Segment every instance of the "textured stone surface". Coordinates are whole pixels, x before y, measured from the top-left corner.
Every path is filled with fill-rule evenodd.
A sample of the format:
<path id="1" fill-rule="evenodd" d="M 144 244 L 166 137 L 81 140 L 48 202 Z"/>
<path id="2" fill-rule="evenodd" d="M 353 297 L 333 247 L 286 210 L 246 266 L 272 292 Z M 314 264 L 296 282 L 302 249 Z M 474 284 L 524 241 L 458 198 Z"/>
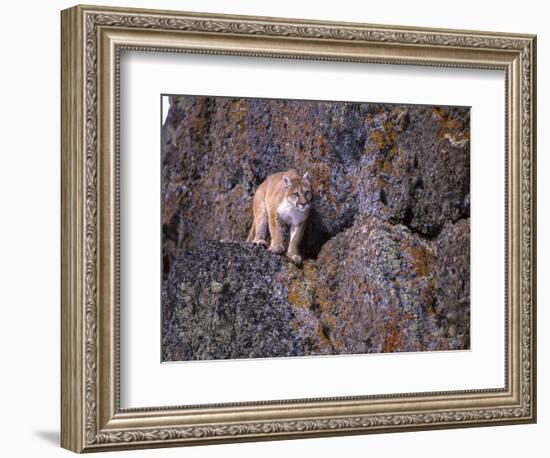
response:
<path id="1" fill-rule="evenodd" d="M 224 358 L 296 354 L 431 350 L 469 347 L 469 108 L 460 108 L 182 96 L 173 97 L 163 131 L 162 166 L 162 194 L 164 311 L 180 307 L 178 320 L 165 323 L 166 359 L 219 357 Z M 301 270 L 289 265 L 286 260 L 243 243 L 251 223 L 253 192 L 268 175 L 291 167 L 311 173 L 314 196 L 313 207 L 302 247 L 306 260 Z M 226 307 L 227 319 L 265 334 L 265 347 L 242 336 L 236 341 L 222 315 L 211 312 Z M 194 287 L 204 304 L 187 310 L 176 283 L 194 283 L 195 276 L 205 281 Z M 211 286 L 211 282 L 236 285 L 241 275 L 247 286 L 246 293 L 227 296 L 228 286 Z M 284 339 L 276 345 L 261 320 L 268 321 Z M 263 312 L 238 305 L 265 302 Z M 214 249 L 211 241 L 224 242 Z"/>
<path id="2" fill-rule="evenodd" d="M 363 185 L 363 192 L 359 192 L 360 212 L 403 224 L 427 238 L 436 238 L 445 223 L 469 217 L 470 182 L 469 149 L 469 110 L 420 107 L 396 107 L 380 106 L 376 114 L 367 117 L 368 137 L 359 180 Z"/>
<path id="3" fill-rule="evenodd" d="M 458 346 L 469 347 L 470 333 L 470 243 L 470 219 L 463 219 L 454 224 L 447 222 L 435 243 L 437 266 L 436 276 L 438 280 L 437 293 L 435 308 L 448 334 L 456 337 Z"/>
<path id="4" fill-rule="evenodd" d="M 163 295 L 163 360 L 168 361 L 203 359 L 250 358 L 258 357 L 293 356 L 330 353 L 330 347 L 323 337 L 318 318 L 307 307 L 296 307 L 290 303 L 287 282 L 295 277 L 301 277 L 301 271 L 285 259 L 253 245 L 225 242 L 208 242 L 178 257 L 165 284 Z"/>
<path id="5" fill-rule="evenodd" d="M 432 307 L 435 299 L 436 285 L 435 279 L 436 267 L 434 250 L 430 243 L 416 237 L 403 225 L 393 225 L 371 217 L 338 235 L 325 244 L 318 257 L 319 275 L 316 300 L 322 312 L 322 321 L 326 328 L 331 330 L 331 338 L 338 353 L 356 353 L 429 350 L 447 348 L 449 342 L 441 341 L 440 330 L 435 323 Z"/>

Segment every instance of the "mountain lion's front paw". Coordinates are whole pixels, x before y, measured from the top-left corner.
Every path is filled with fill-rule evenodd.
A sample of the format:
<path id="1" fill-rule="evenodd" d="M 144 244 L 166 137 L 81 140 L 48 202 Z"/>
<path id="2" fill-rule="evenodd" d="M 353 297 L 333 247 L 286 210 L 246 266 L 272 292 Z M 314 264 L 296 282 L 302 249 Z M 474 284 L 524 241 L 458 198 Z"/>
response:
<path id="1" fill-rule="evenodd" d="M 265 240 L 259 239 L 258 240 L 254 240 L 253 243 L 259 246 L 261 246 L 265 248 L 267 248 L 267 242 Z"/>
<path id="2" fill-rule="evenodd" d="M 302 263 L 302 258 L 300 255 L 296 254 L 287 253 L 287 257 L 295 264 L 297 265 L 301 265 Z"/>
<path id="3" fill-rule="evenodd" d="M 271 245 L 268 250 L 276 254 L 280 254 L 284 253 L 285 250 L 283 246 L 281 245 Z"/>

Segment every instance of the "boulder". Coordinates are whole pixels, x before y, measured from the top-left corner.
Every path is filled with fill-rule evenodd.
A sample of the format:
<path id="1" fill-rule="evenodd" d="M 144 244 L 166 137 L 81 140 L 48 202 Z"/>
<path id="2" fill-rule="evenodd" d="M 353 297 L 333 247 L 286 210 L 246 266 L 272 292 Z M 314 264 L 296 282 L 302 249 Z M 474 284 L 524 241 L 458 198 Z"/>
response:
<path id="1" fill-rule="evenodd" d="M 324 245 L 317 260 L 318 276 L 314 305 L 320 309 L 323 326 L 330 332 L 329 336 L 337 353 L 378 353 L 382 352 L 435 350 L 449 348 L 446 338 L 437 323 L 433 307 L 436 296 L 436 262 L 434 248 L 431 243 L 416 236 L 406 226 L 399 224 L 393 225 L 377 218 L 369 217 L 333 238 Z"/>
<path id="2" fill-rule="evenodd" d="M 330 353 L 330 348 L 322 333 L 319 320 L 310 309 L 292 303 L 288 297 L 295 293 L 288 288 L 294 278 L 302 272 L 286 259 L 251 244 L 223 242 L 208 242 L 179 255 L 163 287 L 163 332 L 162 349 L 163 361 L 218 359 L 264 358 L 278 356 L 298 356 Z"/>

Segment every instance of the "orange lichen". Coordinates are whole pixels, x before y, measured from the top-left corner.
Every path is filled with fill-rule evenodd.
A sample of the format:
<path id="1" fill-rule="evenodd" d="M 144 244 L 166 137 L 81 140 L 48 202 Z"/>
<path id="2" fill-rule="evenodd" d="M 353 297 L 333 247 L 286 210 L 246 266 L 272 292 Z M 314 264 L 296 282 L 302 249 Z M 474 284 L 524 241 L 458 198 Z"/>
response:
<path id="1" fill-rule="evenodd" d="M 432 110 L 436 116 L 440 125 L 439 140 L 443 142 L 446 138 L 453 143 L 465 143 L 469 141 L 470 135 L 469 129 L 459 120 L 452 117 L 446 110 L 437 107 Z"/>
<path id="2" fill-rule="evenodd" d="M 332 294 L 329 288 L 324 284 L 318 284 L 314 292 L 314 300 L 317 305 L 318 303 L 319 309 L 323 312 L 328 311 L 331 307 L 333 303 L 331 299 Z"/>
<path id="3" fill-rule="evenodd" d="M 404 323 L 412 317 L 403 316 L 406 314 L 391 310 L 388 315 L 389 318 L 384 327 L 384 336 L 383 352 L 391 352 L 404 351 L 407 340 L 405 332 L 401 327 L 401 323 Z"/>
<path id="4" fill-rule="evenodd" d="M 204 128 L 206 124 L 206 118 L 203 116 L 195 118 L 192 122 L 193 128 L 200 131 L 200 130 L 204 129 Z"/>
<path id="5" fill-rule="evenodd" d="M 389 143 L 387 137 L 384 132 L 376 131 L 375 131 L 370 134 L 371 139 L 379 149 L 381 149 L 385 148 L 388 144 Z"/>
<path id="6" fill-rule="evenodd" d="M 391 120 L 387 120 L 382 123 L 382 130 L 374 130 L 370 133 L 370 137 L 373 143 L 380 149 L 385 149 L 389 147 L 393 147 L 398 139 L 398 135 L 400 131 L 396 125 Z"/>
<path id="7" fill-rule="evenodd" d="M 392 144 L 396 142 L 397 138 L 397 134 L 396 127 L 394 123 L 390 121 L 385 121 L 383 125 L 384 125 L 385 132 L 386 130 L 387 143 Z"/>
<path id="8" fill-rule="evenodd" d="M 422 277 L 428 275 L 433 269 L 435 260 L 433 255 L 429 251 L 425 249 L 420 246 L 415 246 L 413 245 L 406 248 L 406 251 L 409 255 L 412 267 L 417 275 Z"/>
<path id="9" fill-rule="evenodd" d="M 296 307 L 307 308 L 311 308 L 311 294 L 309 293 L 309 289 L 306 284 L 298 279 L 294 278 L 293 277 L 287 287 L 288 289 L 288 299 L 291 304 Z"/>
<path id="10" fill-rule="evenodd" d="M 342 320 L 338 321 L 336 317 L 331 314 L 325 313 L 322 317 L 322 321 L 320 329 L 318 329 L 321 337 L 326 336 L 327 344 L 330 344 L 335 351 L 340 351 L 342 347 L 343 343 L 341 338 L 341 334 L 337 326 L 339 322 L 342 323 Z"/>
<path id="11" fill-rule="evenodd" d="M 304 276 L 307 282 L 312 284 L 313 285 L 316 283 L 318 274 L 318 270 L 314 262 L 305 261 L 303 266 L 303 270 Z"/>
<path id="12" fill-rule="evenodd" d="M 318 132 L 316 136 L 316 141 L 318 146 L 322 148 L 326 148 L 328 145 L 328 141 L 326 135 L 320 132 Z"/>

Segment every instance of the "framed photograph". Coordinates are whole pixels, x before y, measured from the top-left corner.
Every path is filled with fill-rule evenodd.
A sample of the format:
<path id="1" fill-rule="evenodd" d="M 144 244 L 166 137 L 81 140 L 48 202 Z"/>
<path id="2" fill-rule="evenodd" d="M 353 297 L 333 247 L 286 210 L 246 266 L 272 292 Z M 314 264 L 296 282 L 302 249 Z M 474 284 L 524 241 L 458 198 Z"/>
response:
<path id="1" fill-rule="evenodd" d="M 78 452 L 536 422 L 536 122 L 536 36 L 528 35 L 84 6 L 62 11 L 62 447 Z"/>

